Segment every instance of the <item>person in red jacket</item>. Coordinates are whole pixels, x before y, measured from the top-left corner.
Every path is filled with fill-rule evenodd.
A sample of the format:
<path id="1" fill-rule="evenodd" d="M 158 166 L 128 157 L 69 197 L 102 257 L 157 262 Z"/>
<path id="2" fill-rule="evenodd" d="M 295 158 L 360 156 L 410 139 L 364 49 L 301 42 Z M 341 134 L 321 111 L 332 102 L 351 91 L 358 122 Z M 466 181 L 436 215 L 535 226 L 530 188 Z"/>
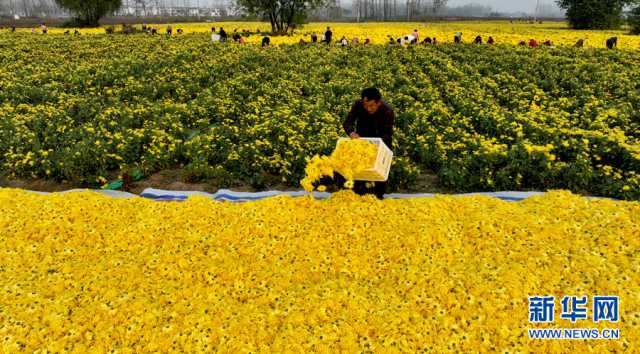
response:
<path id="1" fill-rule="evenodd" d="M 389 149 L 392 149 L 392 140 L 395 114 L 392 108 L 386 103 L 382 101 L 382 97 L 380 91 L 375 88 L 367 88 L 362 91 L 360 100 L 356 101 L 353 105 L 343 125 L 344 130 L 347 135 L 353 139 L 362 137 L 372 138 L 376 137 L 382 139 Z M 373 190 L 367 187 L 365 181 L 356 181 L 354 184 L 354 192 L 360 195 L 371 193 L 375 194 L 378 199 L 382 200 L 387 188 L 387 182 L 375 182 Z"/>
<path id="2" fill-rule="evenodd" d="M 538 47 L 539 46 L 538 42 L 534 39 L 530 39 L 529 43 L 529 47 L 534 48 Z"/>

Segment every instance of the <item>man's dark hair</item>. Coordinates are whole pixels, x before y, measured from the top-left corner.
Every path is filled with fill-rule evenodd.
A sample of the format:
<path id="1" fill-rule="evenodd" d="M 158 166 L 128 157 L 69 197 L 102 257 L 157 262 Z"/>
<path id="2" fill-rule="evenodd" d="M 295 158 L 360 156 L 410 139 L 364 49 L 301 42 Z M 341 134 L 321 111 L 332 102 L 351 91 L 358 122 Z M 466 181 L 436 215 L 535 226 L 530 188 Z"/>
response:
<path id="1" fill-rule="evenodd" d="M 376 88 L 367 88 L 362 91 L 361 96 L 362 99 L 372 100 L 376 101 L 380 101 L 381 99 L 381 95 L 380 91 Z"/>

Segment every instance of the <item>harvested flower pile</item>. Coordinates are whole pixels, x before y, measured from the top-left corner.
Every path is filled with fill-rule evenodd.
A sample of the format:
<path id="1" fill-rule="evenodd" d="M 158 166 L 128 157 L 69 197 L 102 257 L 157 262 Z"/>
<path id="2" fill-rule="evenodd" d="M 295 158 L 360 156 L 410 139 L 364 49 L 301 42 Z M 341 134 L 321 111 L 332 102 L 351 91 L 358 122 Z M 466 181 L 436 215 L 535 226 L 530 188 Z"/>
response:
<path id="1" fill-rule="evenodd" d="M 277 197 L 255 202 L 233 204 L 196 197 L 180 203 L 164 203 L 141 199 L 114 199 L 89 192 L 45 195 L 0 188 L 0 353 L 46 349 L 52 352 L 106 352 L 133 353 L 163 351 L 190 352 L 340 352 L 415 352 L 422 349 L 435 353 L 454 352 L 631 352 L 640 340 L 640 203 L 585 199 L 562 191 L 513 203 L 485 197 L 440 197 L 424 199 L 379 201 L 372 196 L 358 197 L 350 191 L 338 192 L 328 199 Z M 566 327 L 604 326 L 621 329 L 620 341 L 535 341 L 528 339 L 528 295 L 618 295 L 620 299 L 620 322 L 594 325 L 591 321 L 556 320 L 555 326 Z"/>

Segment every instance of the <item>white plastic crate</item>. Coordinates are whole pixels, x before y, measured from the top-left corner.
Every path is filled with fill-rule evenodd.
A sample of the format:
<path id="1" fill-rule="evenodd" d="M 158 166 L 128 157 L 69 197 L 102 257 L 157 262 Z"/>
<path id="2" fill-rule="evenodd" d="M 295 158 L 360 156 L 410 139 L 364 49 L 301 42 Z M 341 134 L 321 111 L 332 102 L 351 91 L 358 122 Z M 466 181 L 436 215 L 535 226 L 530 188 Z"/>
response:
<path id="1" fill-rule="evenodd" d="M 382 182 L 387 181 L 393 157 L 393 153 L 386 145 L 381 138 L 360 138 L 358 139 L 374 143 L 378 148 L 375 165 L 368 169 L 354 175 L 354 180 L 361 181 L 371 181 Z M 336 147 L 342 142 L 352 140 L 349 138 L 340 138 L 337 143 Z"/>

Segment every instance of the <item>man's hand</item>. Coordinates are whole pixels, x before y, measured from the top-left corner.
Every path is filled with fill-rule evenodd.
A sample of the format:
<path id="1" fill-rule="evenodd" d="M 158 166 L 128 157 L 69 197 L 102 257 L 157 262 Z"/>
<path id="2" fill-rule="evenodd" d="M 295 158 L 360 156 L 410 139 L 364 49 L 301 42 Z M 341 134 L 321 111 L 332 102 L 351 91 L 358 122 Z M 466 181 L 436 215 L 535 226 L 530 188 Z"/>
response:
<path id="1" fill-rule="evenodd" d="M 349 135 L 351 139 L 357 139 L 361 137 L 357 134 L 357 133 L 353 132 Z"/>

